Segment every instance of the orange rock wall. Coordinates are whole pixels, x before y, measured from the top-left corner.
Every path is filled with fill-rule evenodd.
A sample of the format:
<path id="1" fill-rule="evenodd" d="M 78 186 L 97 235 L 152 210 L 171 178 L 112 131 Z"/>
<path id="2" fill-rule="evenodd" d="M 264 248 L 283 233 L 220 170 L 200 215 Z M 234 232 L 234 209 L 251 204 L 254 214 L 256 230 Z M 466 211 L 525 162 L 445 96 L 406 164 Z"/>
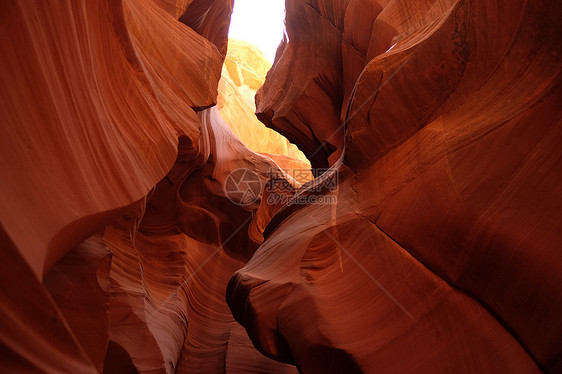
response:
<path id="1" fill-rule="evenodd" d="M 324 193 L 337 197 L 337 204 L 281 207 L 264 231 L 266 240 L 247 265 L 232 277 L 227 294 L 232 311 L 260 349 L 281 360 L 295 362 L 301 372 L 401 372 L 432 373 L 559 372 L 562 368 L 562 325 L 558 316 L 562 314 L 561 200 L 559 194 L 562 129 L 560 75 L 562 65 L 560 44 L 561 8 L 546 2 L 422 1 L 287 1 L 287 38 L 278 49 L 276 60 L 257 96 L 259 117 L 300 146 L 314 165 L 334 165 L 326 175 L 340 174 L 338 190 Z M 308 185 L 296 195 L 318 194 Z"/>
<path id="2" fill-rule="evenodd" d="M 232 1 L 114 1 L 49 3 L 22 1 L 3 5 L 1 67 L 3 131 L 0 167 L 4 182 L 0 184 L 2 265 L 0 341 L 0 372 L 96 373 L 152 372 L 183 373 L 238 372 L 247 370 L 293 372 L 295 367 L 271 361 L 256 350 L 230 313 L 224 297 L 228 278 L 247 261 L 257 246 L 246 234 L 258 202 L 244 207 L 226 198 L 224 188 L 229 172 L 240 167 L 252 170 L 265 182 L 272 168 L 283 174 L 272 158 L 254 153 L 239 141 L 221 118 L 215 105 L 226 44 Z"/>
<path id="3" fill-rule="evenodd" d="M 257 89 L 267 69 L 253 49 L 241 46 L 226 53 L 231 0 L 94 0 L 86 2 L 19 1 L 3 3 L 0 36 L 2 136 L 0 140 L 0 372 L 95 373 L 361 373 L 556 373 L 562 371 L 562 284 L 560 168 L 562 153 L 560 5 L 542 1 L 422 0 L 287 0 L 287 32 L 263 87 Z M 301 148 L 314 167 L 332 167 L 307 184 L 283 172 L 303 165 L 304 160 L 287 141 L 261 128 L 250 114 L 254 91 L 258 118 Z M 259 198 L 248 203 L 227 193 L 236 169 L 249 170 L 263 188 Z M 270 201 L 275 194 L 299 200 Z"/>

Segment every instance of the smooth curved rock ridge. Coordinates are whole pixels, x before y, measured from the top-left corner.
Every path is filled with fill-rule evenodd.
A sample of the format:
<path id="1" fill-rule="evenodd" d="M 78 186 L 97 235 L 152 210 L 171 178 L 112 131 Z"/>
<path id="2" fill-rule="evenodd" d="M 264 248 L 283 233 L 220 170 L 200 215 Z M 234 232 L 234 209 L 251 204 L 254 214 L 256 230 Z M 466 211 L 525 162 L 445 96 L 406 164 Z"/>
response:
<path id="1" fill-rule="evenodd" d="M 423 1 L 409 2 L 387 1 L 293 1 L 287 1 L 287 38 L 278 49 L 276 60 L 257 96 L 258 117 L 299 145 L 314 166 L 333 163 L 331 174 L 339 173 L 338 189 L 318 191 L 313 185 L 305 185 L 295 195 L 335 195 L 338 203 L 278 206 L 264 231 L 266 240 L 249 262 L 231 278 L 226 296 L 233 313 L 262 352 L 279 360 L 295 363 L 301 373 L 375 372 L 471 373 L 476 372 L 559 372 L 562 368 L 562 326 L 557 316 L 562 314 L 560 200 L 556 187 L 562 178 L 556 166 L 562 158 L 558 144 L 562 135 L 560 108 L 560 7 L 544 2 Z M 337 135 L 335 154 L 325 146 L 326 129 Z M 331 105 L 333 110 L 315 110 L 317 104 Z M 343 124 L 341 133 L 334 130 L 336 124 Z"/>
<path id="2" fill-rule="evenodd" d="M 23 1 L 7 4 L 4 8 L 1 79 L 5 92 L 1 110 L 6 125 L 1 147 L 3 155 L 0 167 L 6 183 L 1 184 L 2 225 L 39 279 L 64 253 L 97 230 L 120 209 L 140 200 L 169 170 L 175 159 L 178 136 L 185 135 L 195 139 L 198 135 L 195 114 L 189 107 L 205 107 L 213 104 L 222 61 L 216 50 L 209 42 L 156 8 L 148 9 L 149 1 L 111 2 L 93 1 L 86 4 L 50 4 Z M 177 43 L 156 44 L 171 34 Z M 140 24 L 154 24 L 154 29 L 139 28 Z M 188 93 L 181 85 L 197 87 Z M 155 60 L 157 54 L 167 65 Z M 68 31 L 69 25 L 75 25 L 73 33 Z"/>

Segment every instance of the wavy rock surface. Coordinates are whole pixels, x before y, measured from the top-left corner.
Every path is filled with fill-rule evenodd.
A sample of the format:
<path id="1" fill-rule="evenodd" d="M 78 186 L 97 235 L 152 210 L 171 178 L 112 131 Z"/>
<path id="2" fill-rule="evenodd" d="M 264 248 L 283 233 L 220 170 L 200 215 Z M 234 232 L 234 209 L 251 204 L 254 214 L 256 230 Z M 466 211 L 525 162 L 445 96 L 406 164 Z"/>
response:
<path id="1" fill-rule="evenodd" d="M 337 203 L 272 207 L 276 212 L 265 231 L 266 240 L 247 265 L 231 279 L 227 295 L 232 312 L 261 351 L 282 361 L 295 363 L 302 373 L 363 372 L 510 373 L 559 372 L 562 368 L 562 323 L 562 288 L 561 215 L 562 201 L 556 187 L 561 181 L 559 144 L 562 139 L 560 72 L 562 67 L 560 33 L 562 8 L 546 2 L 422 1 L 317 1 L 287 0 L 287 36 L 257 97 L 259 117 L 300 146 L 314 165 L 333 164 L 323 179 L 339 174 L 338 189 L 319 192 L 337 198 Z M 319 195 L 311 184 L 298 191 L 297 196 Z"/>
<path id="2" fill-rule="evenodd" d="M 556 188 L 562 181 L 559 165 L 562 158 L 560 5 L 540 1 L 426 0 L 287 0 L 287 33 L 263 87 L 256 92 L 267 69 L 254 49 L 237 44 L 226 54 L 232 0 L 101 0 L 47 3 L 20 0 L 1 5 L 0 62 L 2 129 L 0 167 L 0 372 L 95 373 L 305 373 L 529 373 L 562 371 L 562 252 L 562 201 Z M 257 117 L 302 148 L 314 167 L 332 167 L 310 182 L 310 175 L 294 178 L 289 171 L 308 164 L 285 139 L 261 128 L 250 113 L 255 92 Z M 246 170 L 252 178 L 241 181 L 232 177 L 235 170 Z"/>
<path id="3" fill-rule="evenodd" d="M 2 271 L 0 341 L 0 372 L 96 373 L 153 372 L 182 373 L 295 372 L 294 367 L 273 361 L 255 350 L 244 330 L 234 320 L 224 299 L 228 278 L 248 260 L 259 243 L 250 240 L 247 232 L 260 200 L 244 203 L 226 192 L 230 172 L 239 168 L 249 169 L 263 186 L 274 170 L 282 178 L 289 178 L 270 157 L 251 152 L 229 129 L 214 106 L 227 40 L 226 33 L 233 2 L 229 1 L 174 2 L 146 0 L 47 4 L 23 1 L 3 5 L 0 79 L 5 90 L 0 101 L 4 132 L 0 168 L 5 182 L 0 185 L 2 236 Z"/>

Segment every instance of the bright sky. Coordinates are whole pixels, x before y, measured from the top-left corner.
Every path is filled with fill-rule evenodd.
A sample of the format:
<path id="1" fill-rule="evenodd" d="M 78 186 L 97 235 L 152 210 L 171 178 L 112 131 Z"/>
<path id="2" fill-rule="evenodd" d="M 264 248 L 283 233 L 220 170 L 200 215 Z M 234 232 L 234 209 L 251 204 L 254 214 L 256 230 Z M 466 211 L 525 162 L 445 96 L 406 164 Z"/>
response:
<path id="1" fill-rule="evenodd" d="M 285 0 L 234 0 L 234 7 L 229 32 L 230 37 L 248 42 L 256 46 L 263 51 L 266 57 L 273 62 L 277 48 L 283 36 L 285 12 Z"/>

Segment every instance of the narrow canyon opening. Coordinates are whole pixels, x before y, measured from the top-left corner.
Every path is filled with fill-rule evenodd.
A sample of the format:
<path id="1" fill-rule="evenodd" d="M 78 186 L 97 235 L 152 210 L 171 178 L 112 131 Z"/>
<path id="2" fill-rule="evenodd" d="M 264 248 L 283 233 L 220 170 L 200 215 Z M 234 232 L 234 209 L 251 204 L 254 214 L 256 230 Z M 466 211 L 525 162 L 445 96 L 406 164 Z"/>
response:
<path id="1" fill-rule="evenodd" d="M 271 158 L 288 174 L 302 184 L 312 179 L 310 162 L 299 148 L 278 132 L 265 126 L 255 115 L 256 107 L 255 100 L 256 92 L 264 84 L 266 76 L 275 58 L 275 52 L 285 33 L 284 22 L 285 17 L 284 0 L 273 0 L 265 2 L 258 0 L 237 0 L 234 5 L 229 31 L 228 50 L 222 70 L 217 101 L 217 106 L 222 118 L 239 139 L 251 150 Z"/>

